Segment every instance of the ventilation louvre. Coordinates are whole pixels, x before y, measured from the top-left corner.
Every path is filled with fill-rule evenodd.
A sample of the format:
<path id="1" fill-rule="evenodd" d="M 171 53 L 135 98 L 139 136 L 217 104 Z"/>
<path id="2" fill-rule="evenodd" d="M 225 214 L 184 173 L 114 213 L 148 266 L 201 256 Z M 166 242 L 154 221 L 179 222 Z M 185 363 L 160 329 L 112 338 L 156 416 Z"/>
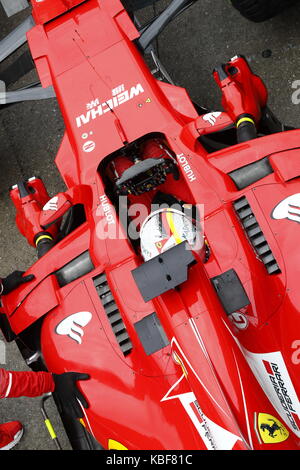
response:
<path id="1" fill-rule="evenodd" d="M 133 347 L 120 313 L 110 289 L 109 285 L 107 281 L 106 275 L 103 273 L 93 279 L 95 287 L 97 291 L 99 297 L 116 338 L 119 345 L 125 357 L 131 352 Z"/>
<path id="2" fill-rule="evenodd" d="M 246 197 L 244 195 L 243 197 L 234 202 L 234 208 L 241 222 L 250 242 L 258 256 L 265 266 L 269 274 L 277 274 L 281 272 L 281 271 L 273 254 L 258 223 Z"/>

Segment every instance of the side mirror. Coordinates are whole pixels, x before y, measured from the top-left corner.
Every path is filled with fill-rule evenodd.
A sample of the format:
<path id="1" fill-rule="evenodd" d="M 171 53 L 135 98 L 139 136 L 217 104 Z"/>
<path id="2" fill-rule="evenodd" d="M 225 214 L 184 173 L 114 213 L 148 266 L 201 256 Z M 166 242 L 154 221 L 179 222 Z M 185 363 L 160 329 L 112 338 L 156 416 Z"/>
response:
<path id="1" fill-rule="evenodd" d="M 43 208 L 41 212 L 39 221 L 42 228 L 46 230 L 50 226 L 58 220 L 63 217 L 64 214 L 72 207 L 72 203 L 65 193 L 59 193 L 48 201 Z"/>

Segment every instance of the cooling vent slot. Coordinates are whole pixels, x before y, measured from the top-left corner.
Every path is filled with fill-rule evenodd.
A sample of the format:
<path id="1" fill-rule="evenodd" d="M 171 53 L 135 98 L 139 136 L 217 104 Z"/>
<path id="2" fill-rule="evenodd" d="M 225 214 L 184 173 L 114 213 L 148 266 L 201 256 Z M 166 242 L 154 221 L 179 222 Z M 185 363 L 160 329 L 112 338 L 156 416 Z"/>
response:
<path id="1" fill-rule="evenodd" d="M 132 350 L 132 344 L 123 321 L 119 310 L 115 302 L 114 298 L 112 294 L 105 274 L 104 273 L 93 279 L 96 290 L 103 306 L 109 321 L 118 343 L 122 351 L 125 356 L 129 354 Z"/>
<path id="2" fill-rule="evenodd" d="M 243 197 L 234 202 L 234 207 L 237 214 L 254 249 L 260 259 L 264 264 L 269 274 L 276 274 L 281 272 L 281 271 L 273 254 L 258 223 L 250 206 L 246 197 Z"/>

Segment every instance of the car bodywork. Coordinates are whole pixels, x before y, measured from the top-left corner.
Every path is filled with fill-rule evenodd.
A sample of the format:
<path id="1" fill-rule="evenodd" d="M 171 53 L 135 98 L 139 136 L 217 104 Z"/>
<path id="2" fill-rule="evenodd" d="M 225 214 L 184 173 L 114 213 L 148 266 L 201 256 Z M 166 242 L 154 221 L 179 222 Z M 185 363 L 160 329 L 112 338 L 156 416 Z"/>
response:
<path id="1" fill-rule="evenodd" d="M 92 379 L 79 385 L 89 402 L 84 419 L 86 430 L 106 449 L 299 449 L 300 425 L 299 384 L 299 308 L 297 231 L 299 227 L 299 130 L 277 133 L 215 151 L 204 145 L 202 137 L 233 123 L 226 113 L 198 114 L 185 89 L 154 79 L 137 46 L 140 34 L 119 0 L 57 1 L 33 2 L 33 15 L 36 25 L 28 34 L 28 42 L 42 85 L 53 86 L 65 121 L 66 131 L 55 161 L 67 188 L 66 195 L 72 206 L 84 208 L 84 220 L 27 270 L 35 276 L 35 281 L 4 297 L 2 309 L 7 335 L 26 345 L 22 352 L 27 360 L 38 352 L 36 363 L 29 361 L 34 368 L 43 368 L 56 373 L 76 370 L 89 373 Z M 171 155 L 178 172 L 178 180 L 169 174 L 158 190 L 190 205 L 203 204 L 205 212 L 201 218 L 208 257 L 192 252 L 187 260 L 174 248 L 175 267 L 162 256 L 163 267 L 147 265 L 129 239 L 120 219 L 109 189 L 106 167 L 124 149 L 137 142 L 149 142 L 158 140 Z M 151 278 L 162 280 L 166 275 L 183 277 L 181 281 L 153 297 Z M 150 300 L 144 301 L 139 283 L 131 272 L 146 264 Z M 117 238 L 108 236 L 112 227 L 117 232 Z M 140 199 L 148 206 L 150 199 L 146 195 Z M 158 191 L 156 187 L 151 193 L 152 199 Z"/>

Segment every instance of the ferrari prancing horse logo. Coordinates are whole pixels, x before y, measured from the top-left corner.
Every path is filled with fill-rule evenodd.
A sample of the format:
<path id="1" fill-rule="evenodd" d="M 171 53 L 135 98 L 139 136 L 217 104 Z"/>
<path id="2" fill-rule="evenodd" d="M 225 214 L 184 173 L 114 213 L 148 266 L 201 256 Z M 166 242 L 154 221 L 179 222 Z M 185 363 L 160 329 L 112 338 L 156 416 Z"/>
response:
<path id="1" fill-rule="evenodd" d="M 289 435 L 289 431 L 285 427 L 278 419 L 271 415 L 266 413 L 258 413 L 258 428 L 260 436 L 262 440 L 265 444 L 279 443 L 284 441 L 288 439 Z"/>

